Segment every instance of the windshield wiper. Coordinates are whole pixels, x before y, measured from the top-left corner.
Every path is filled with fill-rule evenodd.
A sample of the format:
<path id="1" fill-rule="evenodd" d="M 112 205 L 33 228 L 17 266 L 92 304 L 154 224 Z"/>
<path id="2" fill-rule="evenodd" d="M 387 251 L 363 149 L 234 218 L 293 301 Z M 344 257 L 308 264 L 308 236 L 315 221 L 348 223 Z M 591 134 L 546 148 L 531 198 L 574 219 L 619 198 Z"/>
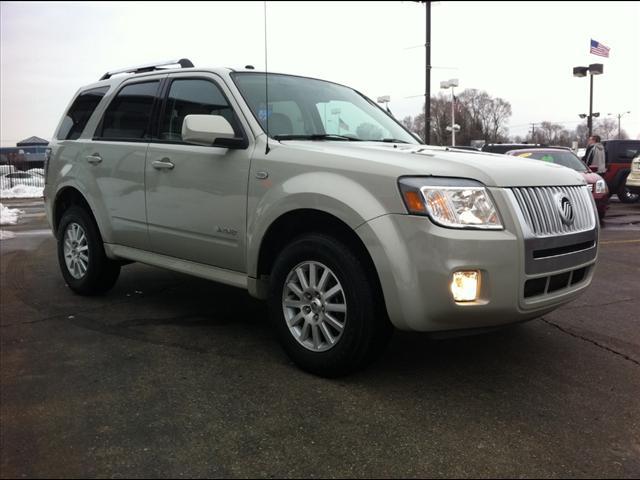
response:
<path id="1" fill-rule="evenodd" d="M 368 141 L 373 141 L 389 143 L 401 143 L 408 144 L 409 142 L 403 140 L 391 138 L 382 138 L 384 139 L 370 140 Z"/>
<path id="2" fill-rule="evenodd" d="M 275 135 L 273 138 L 277 140 L 326 140 L 349 141 L 360 141 L 360 139 L 353 137 L 346 136 L 335 134 L 282 134 L 280 135 Z"/>

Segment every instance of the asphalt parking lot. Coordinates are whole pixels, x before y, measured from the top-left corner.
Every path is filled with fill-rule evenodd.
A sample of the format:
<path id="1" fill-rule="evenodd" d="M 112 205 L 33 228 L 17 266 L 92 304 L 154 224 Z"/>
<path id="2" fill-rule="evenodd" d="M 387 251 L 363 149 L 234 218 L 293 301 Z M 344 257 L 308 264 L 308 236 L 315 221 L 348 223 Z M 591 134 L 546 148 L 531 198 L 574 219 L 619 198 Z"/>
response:
<path id="1" fill-rule="evenodd" d="M 26 212 L 18 225 L 2 228 L 15 233 L 14 238 L 1 241 L 0 474 L 3 478 L 18 477 L 444 477 L 640 477 L 640 205 L 613 203 L 602 231 L 599 267 L 590 290 L 574 302 L 538 320 L 483 336 L 435 341 L 418 334 L 396 333 L 384 357 L 363 373 L 337 380 L 320 379 L 302 372 L 288 361 L 265 322 L 265 306 L 240 290 L 138 264 L 125 267 L 115 288 L 106 297 L 80 298 L 66 288 L 58 271 L 54 240 L 48 232 L 40 201 L 2 201 Z"/>

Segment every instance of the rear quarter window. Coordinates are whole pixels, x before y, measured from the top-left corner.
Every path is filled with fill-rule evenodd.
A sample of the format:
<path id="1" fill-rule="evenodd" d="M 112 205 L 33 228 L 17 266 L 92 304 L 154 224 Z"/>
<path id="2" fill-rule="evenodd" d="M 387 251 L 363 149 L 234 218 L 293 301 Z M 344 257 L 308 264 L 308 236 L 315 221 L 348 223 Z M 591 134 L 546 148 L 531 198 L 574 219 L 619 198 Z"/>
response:
<path id="1" fill-rule="evenodd" d="M 79 138 L 98 105 L 110 87 L 101 87 L 82 92 L 77 97 L 69 109 L 64 118 L 56 136 L 57 140 L 74 140 Z"/>

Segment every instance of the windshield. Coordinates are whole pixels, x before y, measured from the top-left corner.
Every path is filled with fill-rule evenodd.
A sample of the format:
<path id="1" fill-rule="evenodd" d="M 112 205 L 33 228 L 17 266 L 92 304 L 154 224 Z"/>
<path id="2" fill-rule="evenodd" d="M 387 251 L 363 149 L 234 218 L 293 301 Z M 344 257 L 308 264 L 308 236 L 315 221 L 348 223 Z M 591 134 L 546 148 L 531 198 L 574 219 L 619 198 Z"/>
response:
<path id="1" fill-rule="evenodd" d="M 233 79 L 247 104 L 265 132 L 267 131 L 267 117 L 269 136 L 278 139 L 345 140 L 376 141 L 395 141 L 416 144 L 416 139 L 385 112 L 355 91 L 343 86 L 320 80 L 277 74 L 268 74 L 268 108 L 265 101 L 265 73 L 242 72 L 232 74 Z"/>
<path id="2" fill-rule="evenodd" d="M 579 172 L 584 172 L 588 170 L 585 165 L 576 155 L 569 151 L 565 150 L 548 150 L 544 151 L 520 151 L 513 153 L 513 155 L 524 158 L 528 158 L 545 161 L 558 164 L 575 170 Z"/>

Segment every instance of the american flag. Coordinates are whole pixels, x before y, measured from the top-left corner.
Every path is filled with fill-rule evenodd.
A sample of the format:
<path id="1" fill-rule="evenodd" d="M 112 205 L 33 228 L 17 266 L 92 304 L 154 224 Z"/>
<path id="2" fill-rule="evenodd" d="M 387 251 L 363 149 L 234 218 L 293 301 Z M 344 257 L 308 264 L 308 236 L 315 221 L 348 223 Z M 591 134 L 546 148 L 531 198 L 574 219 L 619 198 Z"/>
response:
<path id="1" fill-rule="evenodd" d="M 609 54 L 610 48 L 603 45 L 596 41 L 592 39 L 591 40 L 590 49 L 590 53 L 596 55 L 605 57 L 609 58 Z"/>

